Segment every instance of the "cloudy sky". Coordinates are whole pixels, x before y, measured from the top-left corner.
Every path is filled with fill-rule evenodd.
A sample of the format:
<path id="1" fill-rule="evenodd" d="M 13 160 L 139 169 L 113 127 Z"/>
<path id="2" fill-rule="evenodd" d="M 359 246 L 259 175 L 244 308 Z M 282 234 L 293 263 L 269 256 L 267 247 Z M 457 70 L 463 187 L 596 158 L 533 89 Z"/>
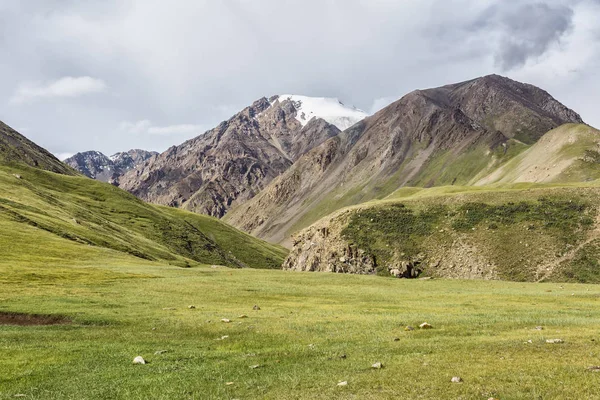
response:
<path id="1" fill-rule="evenodd" d="M 588 124 L 600 126 L 600 0 L 508 0 L 301 0 L 162 0 L 0 0 L 0 119 L 54 153 L 65 154 L 94 149 L 108 154 L 132 148 L 161 150 L 204 132 L 260 97 L 283 93 L 335 97 L 371 113 L 414 89 L 432 87 L 494 73 L 538 85 L 581 114 Z"/>

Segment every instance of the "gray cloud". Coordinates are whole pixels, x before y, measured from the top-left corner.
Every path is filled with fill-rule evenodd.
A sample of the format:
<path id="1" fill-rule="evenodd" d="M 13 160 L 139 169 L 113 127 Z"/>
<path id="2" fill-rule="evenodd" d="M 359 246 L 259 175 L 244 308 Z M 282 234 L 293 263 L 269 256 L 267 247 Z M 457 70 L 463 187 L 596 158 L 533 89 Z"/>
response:
<path id="1" fill-rule="evenodd" d="M 574 12 L 571 8 L 560 4 L 552 5 L 545 3 L 524 4 L 517 2 L 507 5 L 505 1 L 502 5 L 498 4 L 492 5 L 479 16 L 473 25 L 473 30 L 479 34 L 491 31 L 496 32 L 498 39 L 497 48 L 495 54 L 495 60 L 502 70 L 506 71 L 522 66 L 531 58 L 541 56 L 553 45 L 557 44 L 561 37 L 572 29 Z"/>
<path id="2" fill-rule="evenodd" d="M 167 3 L 143 0 L 69 1 L 56 0 L 0 1 L 0 53 L 7 56 L 0 65 L 0 119 L 18 129 L 27 127 L 26 135 L 56 154 L 96 149 L 110 154 L 131 148 L 163 150 L 208 129 L 260 97 L 283 93 L 333 97 L 366 110 L 376 109 L 414 89 L 441 85 L 504 70 L 509 76 L 542 86 L 594 124 L 600 125 L 592 94 L 600 91 L 598 34 L 599 0 L 549 0 L 543 3 L 533 1 L 447 0 L 306 0 L 299 2 L 276 0 L 179 0 Z"/>

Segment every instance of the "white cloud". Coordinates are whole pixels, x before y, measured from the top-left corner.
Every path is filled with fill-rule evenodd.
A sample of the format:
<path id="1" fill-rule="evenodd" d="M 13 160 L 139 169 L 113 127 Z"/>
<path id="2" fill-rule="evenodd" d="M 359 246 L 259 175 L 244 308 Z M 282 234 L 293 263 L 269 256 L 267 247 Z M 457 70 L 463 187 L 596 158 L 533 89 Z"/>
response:
<path id="1" fill-rule="evenodd" d="M 148 120 L 142 120 L 135 122 L 123 121 L 119 126 L 119 130 L 124 131 L 128 133 L 135 134 L 162 135 L 175 135 L 192 134 L 197 135 L 203 132 L 204 128 L 200 125 L 188 124 L 181 124 L 166 126 L 155 126 Z"/>
<path id="2" fill-rule="evenodd" d="M 73 153 L 65 152 L 63 153 L 54 153 L 54 156 L 60 160 L 63 161 L 67 159 L 68 158 L 72 157 L 74 155 Z"/>
<path id="3" fill-rule="evenodd" d="M 59 79 L 55 81 L 42 83 L 38 82 L 26 82 L 19 85 L 10 100 L 10 104 L 21 104 L 30 102 L 41 99 L 66 97 L 71 98 L 77 97 L 88 94 L 103 92 L 108 88 L 104 81 L 87 76 L 79 77 L 72 77 L 68 76 Z"/>

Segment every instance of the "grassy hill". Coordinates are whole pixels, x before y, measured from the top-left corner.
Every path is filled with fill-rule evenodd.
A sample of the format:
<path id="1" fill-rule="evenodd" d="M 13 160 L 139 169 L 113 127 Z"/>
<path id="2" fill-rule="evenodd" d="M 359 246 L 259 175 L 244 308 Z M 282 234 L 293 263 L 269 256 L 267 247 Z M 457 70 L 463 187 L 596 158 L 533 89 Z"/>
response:
<path id="1" fill-rule="evenodd" d="M 600 188 L 597 183 L 552 185 L 536 184 L 515 184 L 502 187 L 471 187 L 403 188 L 383 200 L 371 202 L 339 211 L 295 235 L 293 249 L 285 263 L 286 268 L 301 270 L 390 274 L 404 273 L 408 269 L 422 270 L 422 274 L 441 277 L 530 281 L 546 281 L 600 282 L 600 221 L 598 217 L 598 199 Z"/>
<path id="2" fill-rule="evenodd" d="M 55 262 L 65 265 L 114 260 L 158 261 L 179 266 L 190 266 L 198 264 L 217 264 L 237 267 L 278 268 L 286 252 L 282 249 L 252 237 L 235 229 L 216 219 L 179 210 L 146 204 L 132 195 L 111 185 L 98 182 L 84 177 L 61 175 L 18 164 L 0 166 L 0 248 L 2 255 L 0 262 L 15 266 L 37 266 Z"/>

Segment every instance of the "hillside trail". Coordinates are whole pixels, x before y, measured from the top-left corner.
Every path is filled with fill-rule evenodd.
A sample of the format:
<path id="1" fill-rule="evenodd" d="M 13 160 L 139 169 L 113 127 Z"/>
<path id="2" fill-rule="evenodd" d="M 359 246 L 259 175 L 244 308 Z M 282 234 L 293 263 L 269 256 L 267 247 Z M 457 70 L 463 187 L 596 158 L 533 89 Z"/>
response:
<path id="1" fill-rule="evenodd" d="M 592 242 L 600 238 L 600 212 L 598 212 L 595 219 L 594 229 L 589 232 L 587 239 L 567 252 L 562 256 L 551 262 L 540 265 L 537 270 L 537 276 L 538 278 L 536 282 L 540 282 L 552 275 L 558 266 L 565 262 L 572 261 L 581 249 Z"/>

